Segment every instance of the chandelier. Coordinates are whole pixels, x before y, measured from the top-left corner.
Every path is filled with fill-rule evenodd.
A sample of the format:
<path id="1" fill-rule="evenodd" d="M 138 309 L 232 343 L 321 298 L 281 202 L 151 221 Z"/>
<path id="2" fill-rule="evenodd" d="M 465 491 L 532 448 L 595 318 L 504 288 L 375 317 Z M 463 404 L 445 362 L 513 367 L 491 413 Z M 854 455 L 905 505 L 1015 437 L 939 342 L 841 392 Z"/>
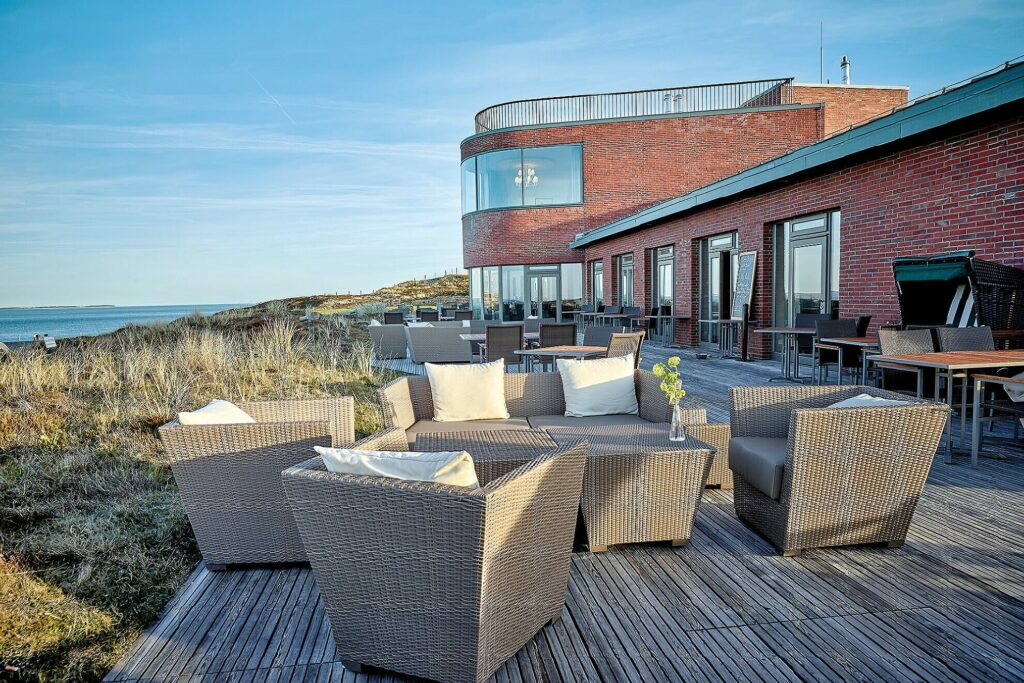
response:
<path id="1" fill-rule="evenodd" d="M 536 186 L 539 181 L 539 177 L 533 168 L 528 168 L 524 178 L 522 167 L 518 170 L 514 181 L 517 186 Z"/>

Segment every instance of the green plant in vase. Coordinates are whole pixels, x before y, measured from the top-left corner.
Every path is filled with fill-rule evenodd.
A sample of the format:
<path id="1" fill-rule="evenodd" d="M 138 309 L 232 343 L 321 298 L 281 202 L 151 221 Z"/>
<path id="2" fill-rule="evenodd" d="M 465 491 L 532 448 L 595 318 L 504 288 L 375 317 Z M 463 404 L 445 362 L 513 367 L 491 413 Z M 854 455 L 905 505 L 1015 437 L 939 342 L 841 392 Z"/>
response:
<path id="1" fill-rule="evenodd" d="M 679 372 L 681 360 L 679 356 L 671 356 L 666 362 L 654 364 L 653 373 L 661 380 L 660 389 L 666 397 L 672 407 L 672 415 L 670 433 L 670 440 L 677 441 L 685 440 L 686 436 L 682 416 L 682 410 L 679 404 L 680 400 L 686 395 Z"/>

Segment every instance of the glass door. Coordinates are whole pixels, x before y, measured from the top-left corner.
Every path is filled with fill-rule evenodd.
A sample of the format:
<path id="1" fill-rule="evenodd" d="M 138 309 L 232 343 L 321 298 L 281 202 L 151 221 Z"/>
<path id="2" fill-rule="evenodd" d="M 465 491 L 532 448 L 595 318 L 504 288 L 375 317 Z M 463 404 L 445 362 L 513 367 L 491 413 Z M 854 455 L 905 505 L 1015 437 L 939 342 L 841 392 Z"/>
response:
<path id="1" fill-rule="evenodd" d="M 559 320 L 558 279 L 557 274 L 540 274 L 530 273 L 529 278 L 529 315 L 536 318 L 554 320 Z"/>
<path id="2" fill-rule="evenodd" d="M 704 239 L 699 242 L 700 255 L 699 292 L 700 320 L 718 320 L 724 314 L 728 315 L 730 311 L 732 292 L 735 282 L 738 260 L 738 241 L 736 232 Z M 699 323 L 699 343 L 704 346 L 718 345 L 719 326 L 711 323 Z"/>
<path id="3" fill-rule="evenodd" d="M 793 321 L 798 314 L 823 314 L 827 312 L 826 307 L 828 300 L 826 261 L 827 237 L 816 237 L 808 239 L 796 239 L 791 242 L 790 261 L 792 265 L 788 290 L 792 293 L 791 308 Z"/>

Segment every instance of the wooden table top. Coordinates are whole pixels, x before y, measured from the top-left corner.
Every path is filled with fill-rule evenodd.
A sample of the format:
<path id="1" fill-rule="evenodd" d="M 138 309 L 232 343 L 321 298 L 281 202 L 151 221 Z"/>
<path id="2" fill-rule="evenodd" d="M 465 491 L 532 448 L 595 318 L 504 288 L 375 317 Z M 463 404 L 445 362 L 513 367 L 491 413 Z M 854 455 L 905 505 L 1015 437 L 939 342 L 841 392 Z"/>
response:
<path id="1" fill-rule="evenodd" d="M 486 333 L 464 333 L 459 335 L 461 339 L 467 341 L 486 342 Z M 539 339 L 539 332 L 525 332 L 523 336 L 525 340 L 535 340 Z"/>
<path id="2" fill-rule="evenodd" d="M 933 368 L 942 370 L 977 369 L 1014 366 L 1019 367 L 1024 366 L 1024 350 L 995 350 L 993 351 L 972 351 L 940 352 L 920 354 L 886 356 L 882 355 L 870 357 L 872 362 L 884 362 L 917 367 Z"/>
<path id="3" fill-rule="evenodd" d="M 559 345 L 561 346 L 542 347 L 530 349 L 516 350 L 515 353 L 523 355 L 595 355 L 607 352 L 607 347 L 603 346 L 575 345 Z"/>
<path id="4" fill-rule="evenodd" d="M 836 338 L 823 338 L 819 340 L 820 343 L 842 345 L 862 347 L 875 347 L 879 346 L 879 342 L 877 338 L 873 337 L 838 337 Z"/>
<path id="5" fill-rule="evenodd" d="M 778 326 L 776 327 L 759 328 L 754 330 L 754 332 L 764 334 L 798 334 L 796 335 L 816 334 L 816 328 L 796 327 L 790 327 Z"/>

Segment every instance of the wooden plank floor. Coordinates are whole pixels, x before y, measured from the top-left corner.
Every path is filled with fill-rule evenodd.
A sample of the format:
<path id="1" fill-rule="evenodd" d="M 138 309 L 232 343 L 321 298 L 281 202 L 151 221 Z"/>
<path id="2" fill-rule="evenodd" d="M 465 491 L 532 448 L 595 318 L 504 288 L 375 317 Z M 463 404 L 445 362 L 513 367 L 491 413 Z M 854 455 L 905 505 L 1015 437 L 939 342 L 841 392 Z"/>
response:
<path id="1" fill-rule="evenodd" d="M 1024 680 L 1024 450 L 996 448 L 1002 459 L 983 458 L 979 468 L 970 468 L 962 456 L 949 466 L 937 457 L 905 547 L 894 550 L 866 547 L 810 551 L 797 558 L 784 558 L 734 516 L 730 491 L 707 490 L 696 519 L 692 542 L 685 549 L 653 545 L 619 546 L 604 554 L 574 553 L 564 619 L 542 631 L 495 675 L 498 681 L 565 681 L 1004 680 Z M 165 611 L 106 678 L 112 681 L 375 681 L 402 680 L 386 674 L 354 674 L 342 668 L 311 572 L 303 568 L 263 568 L 212 573 L 199 566 Z M 725 397 L 729 385 L 762 383 L 778 372 L 777 364 L 695 359 L 692 352 L 682 351 L 689 400 L 708 406 L 712 421 L 726 419 Z M 676 350 L 648 349 L 646 364 Z"/>

